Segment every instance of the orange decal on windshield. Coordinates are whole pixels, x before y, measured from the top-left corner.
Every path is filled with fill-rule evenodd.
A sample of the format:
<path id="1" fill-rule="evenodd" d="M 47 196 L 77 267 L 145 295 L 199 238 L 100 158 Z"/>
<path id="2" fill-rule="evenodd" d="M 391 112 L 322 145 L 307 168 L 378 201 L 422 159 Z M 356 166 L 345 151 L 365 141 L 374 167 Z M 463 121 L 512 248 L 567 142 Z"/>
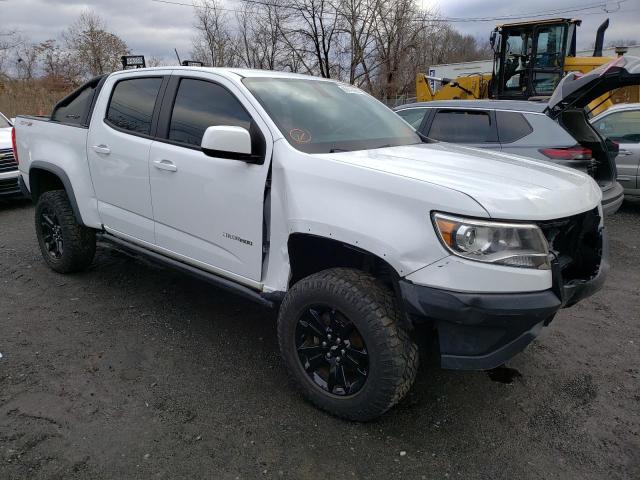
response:
<path id="1" fill-rule="evenodd" d="M 297 143 L 304 144 L 311 142 L 311 135 L 308 131 L 296 128 L 289 130 L 289 135 L 292 140 Z"/>

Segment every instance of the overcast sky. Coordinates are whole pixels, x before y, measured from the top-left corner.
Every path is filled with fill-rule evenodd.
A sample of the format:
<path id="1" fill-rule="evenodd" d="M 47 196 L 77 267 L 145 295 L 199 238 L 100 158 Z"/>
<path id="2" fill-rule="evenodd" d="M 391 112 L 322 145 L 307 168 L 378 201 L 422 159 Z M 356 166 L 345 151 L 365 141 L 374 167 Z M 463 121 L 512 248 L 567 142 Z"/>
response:
<path id="1" fill-rule="evenodd" d="M 183 59 L 188 57 L 193 33 L 193 7 L 159 3 L 148 0 L 0 0 L 0 17 L 2 21 L 1 29 L 14 29 L 36 42 L 57 37 L 85 9 L 93 10 L 103 17 L 111 31 L 123 38 L 133 52 L 165 59 L 170 61 L 174 58 L 173 49 L 177 47 Z M 539 0 L 535 1 L 515 0 L 457 0 L 445 2 L 423 0 L 425 5 L 439 5 L 441 15 L 447 17 L 479 18 L 543 13 L 559 9 L 594 5 L 596 0 Z M 636 0 L 622 0 L 619 12 L 605 13 L 599 8 L 573 12 L 545 15 L 549 18 L 563 16 L 583 19 L 583 24 L 578 33 L 578 48 L 591 46 L 598 25 L 608 16 L 612 20 L 604 41 L 619 40 L 634 40 L 640 44 L 640 2 Z M 505 21 L 489 20 L 453 24 L 461 31 L 486 39 L 494 25 Z M 222 0 L 226 8 L 238 8 L 240 0 Z M 607 8 L 614 11 L 617 7 L 615 1 L 600 0 L 607 3 Z M 192 0 L 176 0 L 187 4 Z"/>

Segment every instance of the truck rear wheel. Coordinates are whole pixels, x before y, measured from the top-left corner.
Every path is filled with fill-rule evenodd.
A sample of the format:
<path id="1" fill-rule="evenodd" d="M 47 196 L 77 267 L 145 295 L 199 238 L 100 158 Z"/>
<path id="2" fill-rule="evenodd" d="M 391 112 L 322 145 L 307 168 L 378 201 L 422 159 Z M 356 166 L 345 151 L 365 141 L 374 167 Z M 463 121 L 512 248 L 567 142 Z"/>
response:
<path id="1" fill-rule="evenodd" d="M 79 224 L 76 219 L 65 190 L 54 190 L 43 193 L 37 201 L 35 216 L 35 227 L 40 248 L 44 259 L 51 269 L 60 273 L 71 273 L 86 269 L 92 262 L 95 254 L 96 246 L 95 231 Z"/>
<path id="2" fill-rule="evenodd" d="M 401 324 L 400 314 L 393 293 L 371 276 L 361 271 L 344 268 L 335 268 L 314 274 L 301 280 L 290 289 L 281 306 L 278 321 L 278 335 L 281 352 L 289 373 L 309 401 L 318 407 L 340 417 L 357 421 L 368 421 L 382 415 L 404 397 L 414 382 L 418 364 L 418 348 Z"/>

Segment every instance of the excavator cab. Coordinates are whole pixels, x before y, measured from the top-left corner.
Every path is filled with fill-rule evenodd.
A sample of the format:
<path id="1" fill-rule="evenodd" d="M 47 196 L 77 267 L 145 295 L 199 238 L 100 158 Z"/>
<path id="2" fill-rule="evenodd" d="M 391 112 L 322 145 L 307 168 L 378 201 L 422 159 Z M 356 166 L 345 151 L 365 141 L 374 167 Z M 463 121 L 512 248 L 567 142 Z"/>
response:
<path id="1" fill-rule="evenodd" d="M 561 18 L 541 21 L 516 23 L 497 26 L 491 35 L 490 42 L 494 52 L 494 64 L 489 94 L 491 98 L 526 100 L 538 97 L 546 97 L 550 96 L 564 75 L 565 57 L 575 57 L 576 45 L 576 27 L 580 25 L 581 20 L 565 19 Z"/>
<path id="2" fill-rule="evenodd" d="M 530 100 L 548 100 L 564 76 L 571 72 L 585 74 L 614 59 L 603 56 L 604 33 L 610 24 L 607 18 L 597 29 L 593 55 L 589 57 L 576 57 L 576 29 L 582 22 L 576 19 L 558 18 L 553 19 L 498 25 L 491 34 L 489 41 L 494 53 L 492 73 L 478 73 L 463 75 L 456 78 L 442 78 L 426 75 L 420 72 L 416 73 L 416 97 L 418 102 L 437 100 L 490 98 L 495 99 Z M 589 104 L 590 112 L 595 115 L 620 102 L 637 102 L 640 97 L 640 87 L 633 85 L 606 94 Z M 442 87 L 434 90 L 431 82 L 438 82 Z M 621 49 L 619 55 L 625 53 Z"/>

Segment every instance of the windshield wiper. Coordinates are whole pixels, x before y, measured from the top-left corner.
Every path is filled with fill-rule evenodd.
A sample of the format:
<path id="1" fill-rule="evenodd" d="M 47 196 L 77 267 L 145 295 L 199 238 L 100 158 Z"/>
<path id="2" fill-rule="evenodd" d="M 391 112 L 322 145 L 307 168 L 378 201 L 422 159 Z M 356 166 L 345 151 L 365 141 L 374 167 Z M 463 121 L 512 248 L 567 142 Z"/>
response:
<path id="1" fill-rule="evenodd" d="M 421 133 L 416 131 L 422 142 L 423 143 L 437 143 L 437 141 Z"/>
<path id="2" fill-rule="evenodd" d="M 334 153 L 345 152 L 349 151 L 347 149 L 337 148 L 338 147 L 334 147 L 329 150 L 329 153 Z"/>
<path id="3" fill-rule="evenodd" d="M 373 147 L 371 147 L 367 148 L 372 150 L 375 149 L 387 148 L 393 146 L 390 144 L 385 144 L 384 145 L 380 145 Z"/>

